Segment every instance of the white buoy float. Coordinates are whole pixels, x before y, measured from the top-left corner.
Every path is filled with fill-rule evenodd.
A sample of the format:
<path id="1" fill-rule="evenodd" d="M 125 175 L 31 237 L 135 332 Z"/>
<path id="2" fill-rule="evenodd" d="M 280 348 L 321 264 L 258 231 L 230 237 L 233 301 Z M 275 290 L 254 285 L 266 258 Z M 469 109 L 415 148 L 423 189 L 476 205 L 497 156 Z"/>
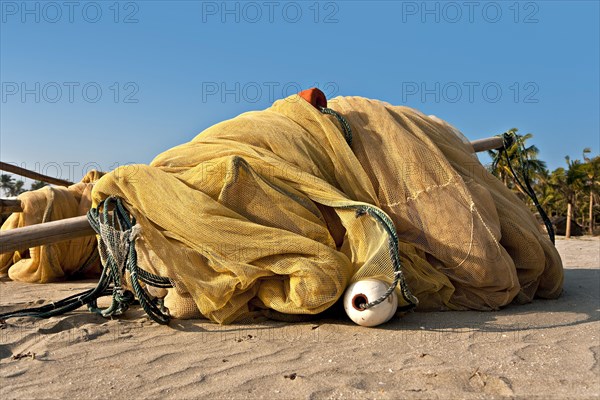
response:
<path id="1" fill-rule="evenodd" d="M 373 327 L 384 323 L 390 320 L 394 315 L 398 306 L 398 299 L 396 293 L 392 292 L 383 302 L 368 309 L 362 309 L 361 306 L 366 304 L 379 298 L 387 291 L 389 284 L 380 280 L 372 279 L 364 279 L 356 282 L 350 285 L 347 289 L 344 296 L 344 307 L 347 314 L 354 323 L 362 326 Z"/>

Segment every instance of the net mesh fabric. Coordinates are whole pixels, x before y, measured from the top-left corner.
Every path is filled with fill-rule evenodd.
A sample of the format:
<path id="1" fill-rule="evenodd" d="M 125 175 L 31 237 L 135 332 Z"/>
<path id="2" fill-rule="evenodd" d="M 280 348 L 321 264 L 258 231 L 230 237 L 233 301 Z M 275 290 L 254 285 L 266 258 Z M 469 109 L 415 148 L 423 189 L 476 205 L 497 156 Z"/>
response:
<path id="1" fill-rule="evenodd" d="M 169 277 L 175 285 L 164 301 L 173 316 L 182 318 L 202 315 L 222 324 L 235 321 L 262 307 L 288 314 L 314 314 L 325 310 L 339 298 L 350 282 L 372 277 L 392 282 L 393 276 L 388 236 L 380 224 L 368 215 L 357 217 L 356 207 L 366 204 L 382 209 L 395 224 L 399 240 L 401 261 L 408 285 L 420 302 L 419 309 L 496 309 L 513 301 L 529 301 L 534 295 L 551 298 L 561 294 L 563 275 L 560 257 L 524 204 L 481 166 L 468 143 L 449 125 L 435 117 L 427 117 L 414 110 L 358 97 L 337 97 L 328 104 L 347 119 L 353 131 L 352 147 L 348 146 L 334 117 L 322 114 L 298 96 L 292 96 L 261 112 L 250 112 L 211 127 L 192 140 L 158 155 L 151 164 L 116 170 L 102 178 L 93 189 L 94 206 L 109 196 L 120 196 L 143 230 L 136 241 L 139 266 L 157 275 Z"/>
<path id="2" fill-rule="evenodd" d="M 71 240 L 21 250 L 10 253 L 0 254 L 0 274 L 8 274 L 11 279 L 21 281 L 35 283 L 45 283 L 70 278 L 77 278 L 97 276 L 101 270 L 101 264 L 97 254 L 96 238 L 92 235 Z M 94 170 L 88 172 L 80 182 L 67 187 L 47 186 L 39 190 L 22 193 L 19 197 L 23 212 L 13 213 L 1 226 L 2 231 L 73 217 L 85 215 L 91 206 L 91 194 L 93 183 L 101 177 L 102 173 Z"/>
<path id="3" fill-rule="evenodd" d="M 116 229 L 111 225 L 105 222 L 99 223 L 100 231 L 100 237 L 98 249 L 103 265 L 108 263 L 109 255 L 113 259 L 120 270 L 124 271 L 128 253 L 129 244 L 128 239 L 132 232 L 132 230 L 126 230 Z"/>

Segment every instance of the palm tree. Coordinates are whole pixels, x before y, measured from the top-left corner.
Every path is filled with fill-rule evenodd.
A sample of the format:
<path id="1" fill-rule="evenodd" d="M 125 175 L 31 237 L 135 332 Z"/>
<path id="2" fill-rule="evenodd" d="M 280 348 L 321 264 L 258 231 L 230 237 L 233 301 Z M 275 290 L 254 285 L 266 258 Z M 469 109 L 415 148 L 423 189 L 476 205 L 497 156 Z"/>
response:
<path id="1" fill-rule="evenodd" d="M 14 186 L 14 180 L 11 175 L 7 174 L 1 174 L 0 177 L 0 189 L 2 189 L 3 190 L 5 195 L 6 195 L 11 192 L 11 191 Z"/>
<path id="2" fill-rule="evenodd" d="M 511 170 L 518 171 L 524 168 L 529 174 L 531 179 L 535 181 L 540 180 L 546 172 L 546 163 L 538 159 L 539 149 L 534 145 L 526 146 L 525 142 L 534 136 L 530 133 L 523 135 L 517 135 L 518 128 L 513 128 L 502 134 L 514 138 L 513 142 L 506 150 L 506 158 L 503 150 L 491 150 L 487 152 L 492 159 L 492 163 L 489 167 L 489 171 L 496 176 L 508 187 L 512 189 L 517 188 L 518 191 L 525 195 L 527 194 L 523 190 L 516 182 Z"/>
<path id="3" fill-rule="evenodd" d="M 553 177 L 554 172 L 551 173 L 547 170 L 539 176 L 534 187 L 536 192 L 540 195 L 540 203 L 543 208 L 547 210 L 549 215 L 557 214 L 558 208 L 556 206 L 561 199 L 560 195 L 551 184 Z"/>
<path id="4" fill-rule="evenodd" d="M 539 186 L 539 184 L 547 175 L 546 163 L 537 158 L 539 151 L 535 145 L 526 146 L 525 142 L 534 136 L 530 133 L 522 136 L 517 134 L 518 128 L 513 128 L 501 135 L 504 140 L 504 148 L 496 151 L 492 150 L 487 152 L 493 160 L 488 170 L 493 174 L 498 177 L 508 188 L 513 189 L 517 188 L 519 192 L 531 201 L 530 205 L 533 205 L 538 212 L 544 223 L 551 241 L 554 243 L 554 229 L 545 211 L 540 204 L 536 193 L 532 186 Z"/>
<path id="5" fill-rule="evenodd" d="M 582 168 L 587 178 L 586 182 L 586 186 L 589 191 L 589 207 L 588 211 L 589 221 L 589 234 L 593 236 L 594 225 L 593 204 L 594 206 L 595 183 L 600 176 L 600 156 L 597 156 L 591 159 L 587 156 L 591 151 L 590 147 L 583 150 L 583 158 L 585 163 Z"/>
<path id="6" fill-rule="evenodd" d="M 25 190 L 23 187 L 24 185 L 24 181 L 20 180 L 17 180 L 13 185 L 9 191 L 9 196 L 17 196 L 22 193 L 26 191 Z"/>
<path id="7" fill-rule="evenodd" d="M 30 190 L 37 190 L 42 188 L 48 185 L 47 183 L 40 181 L 35 180 L 31 185 L 31 186 Z"/>
<path id="8" fill-rule="evenodd" d="M 569 156 L 566 156 L 565 158 L 568 169 L 558 168 L 552 173 L 551 184 L 556 190 L 562 194 L 567 207 L 567 216 L 565 237 L 570 239 L 571 229 L 571 221 L 573 217 L 573 206 L 576 202 L 577 195 L 583 188 L 583 184 L 586 174 L 584 169 L 580 160 L 571 160 Z"/>

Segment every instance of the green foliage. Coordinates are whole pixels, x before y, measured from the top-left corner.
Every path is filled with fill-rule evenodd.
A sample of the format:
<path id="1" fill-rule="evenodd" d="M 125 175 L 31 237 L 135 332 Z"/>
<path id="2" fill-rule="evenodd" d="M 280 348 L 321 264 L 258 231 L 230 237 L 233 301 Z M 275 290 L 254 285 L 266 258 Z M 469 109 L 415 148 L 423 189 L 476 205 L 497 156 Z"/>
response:
<path id="1" fill-rule="evenodd" d="M 17 180 L 14 184 L 9 192 L 9 196 L 17 196 L 22 193 L 26 191 L 23 187 L 24 185 L 24 181 L 22 180 Z"/>
<path id="2" fill-rule="evenodd" d="M 527 146 L 526 141 L 532 138 L 533 134 L 529 133 L 522 135 L 517 134 L 518 128 L 513 128 L 504 133 L 516 136 L 515 142 L 507 149 L 508 162 L 502 151 L 493 150 L 487 151 L 492 159 L 492 163 L 489 168 L 490 172 L 504 182 L 510 188 L 519 190 L 513 177 L 511 171 L 511 167 L 517 172 L 521 167 L 521 159 L 523 160 L 524 166 L 528 171 L 533 182 L 539 180 L 542 175 L 546 173 L 546 163 L 538 159 L 539 149 L 533 145 Z M 521 158 L 519 155 L 519 149 L 522 149 L 521 154 Z"/>
<path id="3" fill-rule="evenodd" d="M 513 128 L 503 134 L 508 134 L 515 137 L 515 141 L 506 150 L 507 158 L 503 151 L 495 150 L 488 151 L 489 156 L 492 158 L 492 164 L 487 168 L 491 173 L 497 177 L 509 188 L 517 192 L 518 195 L 534 209 L 533 204 L 530 199 L 523 191 L 516 182 L 512 174 L 511 169 L 519 173 L 523 167 L 527 170 L 531 183 L 534 188 L 542 183 L 546 177 L 548 173 L 545 162 L 538 159 L 539 149 L 533 145 L 527 146 L 526 141 L 532 138 L 533 134 L 529 133 L 522 135 L 517 134 L 518 128 Z"/>
<path id="4" fill-rule="evenodd" d="M 47 183 L 40 181 L 35 180 L 31 185 L 31 186 L 30 190 L 37 190 L 42 188 L 48 185 Z"/>
<path id="5" fill-rule="evenodd" d="M 527 146 L 526 141 L 534 136 L 529 133 L 523 136 L 516 134 L 518 129 L 514 128 L 506 133 L 515 133 L 517 139 L 507 150 L 509 163 L 500 151 L 488 151 L 493 163 L 488 168 L 490 172 L 504 182 L 506 186 L 513 190 L 525 201 L 529 204 L 535 213 L 535 208 L 522 192 L 515 182 L 510 170 L 511 165 L 516 172 L 520 166 L 520 161 L 518 155 L 518 146 L 522 146 L 525 166 L 529 172 L 533 188 L 542 206 L 549 216 L 566 216 L 568 203 L 573 206 L 573 218 L 580 224 L 589 226 L 590 222 L 589 214 L 590 202 L 592 203 L 592 218 L 597 226 L 600 222 L 600 197 L 598 193 L 600 176 L 600 156 L 588 157 L 592 150 L 586 147 L 583 151 L 583 161 L 578 159 L 572 160 L 569 156 L 565 156 L 566 166 L 557 168 L 551 172 L 547 170 L 545 162 L 538 159 L 539 150 L 534 146 Z"/>
<path id="6" fill-rule="evenodd" d="M 9 174 L 0 174 L 0 188 L 3 196 L 14 197 L 26 191 L 23 180 L 16 180 Z M 47 185 L 45 182 L 35 181 L 31 186 L 31 190 L 35 190 Z"/>
<path id="7" fill-rule="evenodd" d="M 0 177 L 0 188 L 5 196 L 8 196 L 15 184 L 14 179 L 11 175 L 7 174 L 1 174 Z"/>

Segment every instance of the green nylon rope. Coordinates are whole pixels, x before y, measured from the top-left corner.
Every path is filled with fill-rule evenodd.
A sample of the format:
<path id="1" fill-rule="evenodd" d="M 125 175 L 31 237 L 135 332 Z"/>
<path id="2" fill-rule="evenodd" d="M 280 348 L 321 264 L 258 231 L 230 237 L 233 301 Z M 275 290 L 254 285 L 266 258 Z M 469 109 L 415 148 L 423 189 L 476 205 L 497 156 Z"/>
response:
<path id="1" fill-rule="evenodd" d="M 140 282 L 163 288 L 172 287 L 170 280 L 150 273 L 139 268 L 134 243 L 135 237 L 130 236 L 127 240 L 128 247 L 125 265 L 119 265 L 109 252 L 98 283 L 96 287 L 41 307 L 29 308 L 0 314 L 0 320 L 17 317 L 25 317 L 48 318 L 66 313 L 87 305 L 89 310 L 104 317 L 109 317 L 122 314 L 135 300 L 135 296 L 143 309 L 152 319 L 160 324 L 166 324 L 170 321 L 168 314 L 163 311 L 162 303 L 158 300 L 152 299 L 142 287 Z M 131 220 L 120 199 L 115 197 L 108 197 L 99 207 L 88 212 L 88 220 L 93 229 L 101 235 L 101 224 L 107 224 L 114 228 L 126 233 L 135 226 L 135 220 Z M 127 270 L 130 274 L 134 293 L 122 289 L 122 278 Z M 98 298 L 112 295 L 112 304 L 105 309 L 98 308 L 97 303 Z M 115 209 L 110 213 L 111 204 Z M 103 207 L 102 213 L 97 209 Z"/>
<path id="2" fill-rule="evenodd" d="M 344 137 L 348 145 L 351 146 L 352 144 L 352 131 L 350 125 L 346 119 L 339 113 L 332 109 L 324 107 L 319 107 L 320 113 L 331 115 L 335 117 L 341 125 L 344 132 Z"/>
<path id="3" fill-rule="evenodd" d="M 351 206 L 347 208 L 355 208 L 357 218 L 363 215 L 368 215 L 375 219 L 385 230 L 388 235 L 389 252 L 394 274 L 394 279 L 386 291 L 380 297 L 361 306 L 363 310 L 371 308 L 385 301 L 393 292 L 398 285 L 400 285 L 400 291 L 404 299 L 408 304 L 402 307 L 398 307 L 398 311 L 407 311 L 415 308 L 419 304 L 418 300 L 411 292 L 406 282 L 403 272 L 399 255 L 398 238 L 397 233 L 392 221 L 379 209 L 372 206 L 362 205 L 360 206 Z"/>
<path id="4" fill-rule="evenodd" d="M 139 268 L 137 261 L 137 255 L 134 242 L 136 238 L 132 230 L 136 224 L 135 219 L 130 219 L 129 214 L 123 206 L 120 198 L 110 196 L 102 204 L 103 211 L 101 215 L 97 208 L 90 210 L 88 217 L 94 229 L 101 237 L 101 241 L 106 239 L 102 237 L 101 224 L 109 224 L 113 229 L 117 229 L 127 234 L 127 257 L 124 265 L 118 265 L 116 261 L 110 252 L 106 252 L 107 264 L 109 268 L 114 285 L 113 292 L 113 301 L 110 307 L 104 310 L 99 310 L 95 307 L 90 307 L 91 311 L 97 312 L 104 316 L 119 314 L 125 311 L 129 306 L 134 298 L 132 293 L 122 289 L 122 277 L 129 271 L 133 291 L 140 305 L 149 317 L 160 324 L 168 324 L 170 316 L 162 310 L 162 306 L 157 300 L 152 298 L 142 287 L 140 282 L 165 288 L 172 287 L 170 280 L 150 273 Z M 111 204 L 114 208 L 111 219 L 109 211 Z"/>

